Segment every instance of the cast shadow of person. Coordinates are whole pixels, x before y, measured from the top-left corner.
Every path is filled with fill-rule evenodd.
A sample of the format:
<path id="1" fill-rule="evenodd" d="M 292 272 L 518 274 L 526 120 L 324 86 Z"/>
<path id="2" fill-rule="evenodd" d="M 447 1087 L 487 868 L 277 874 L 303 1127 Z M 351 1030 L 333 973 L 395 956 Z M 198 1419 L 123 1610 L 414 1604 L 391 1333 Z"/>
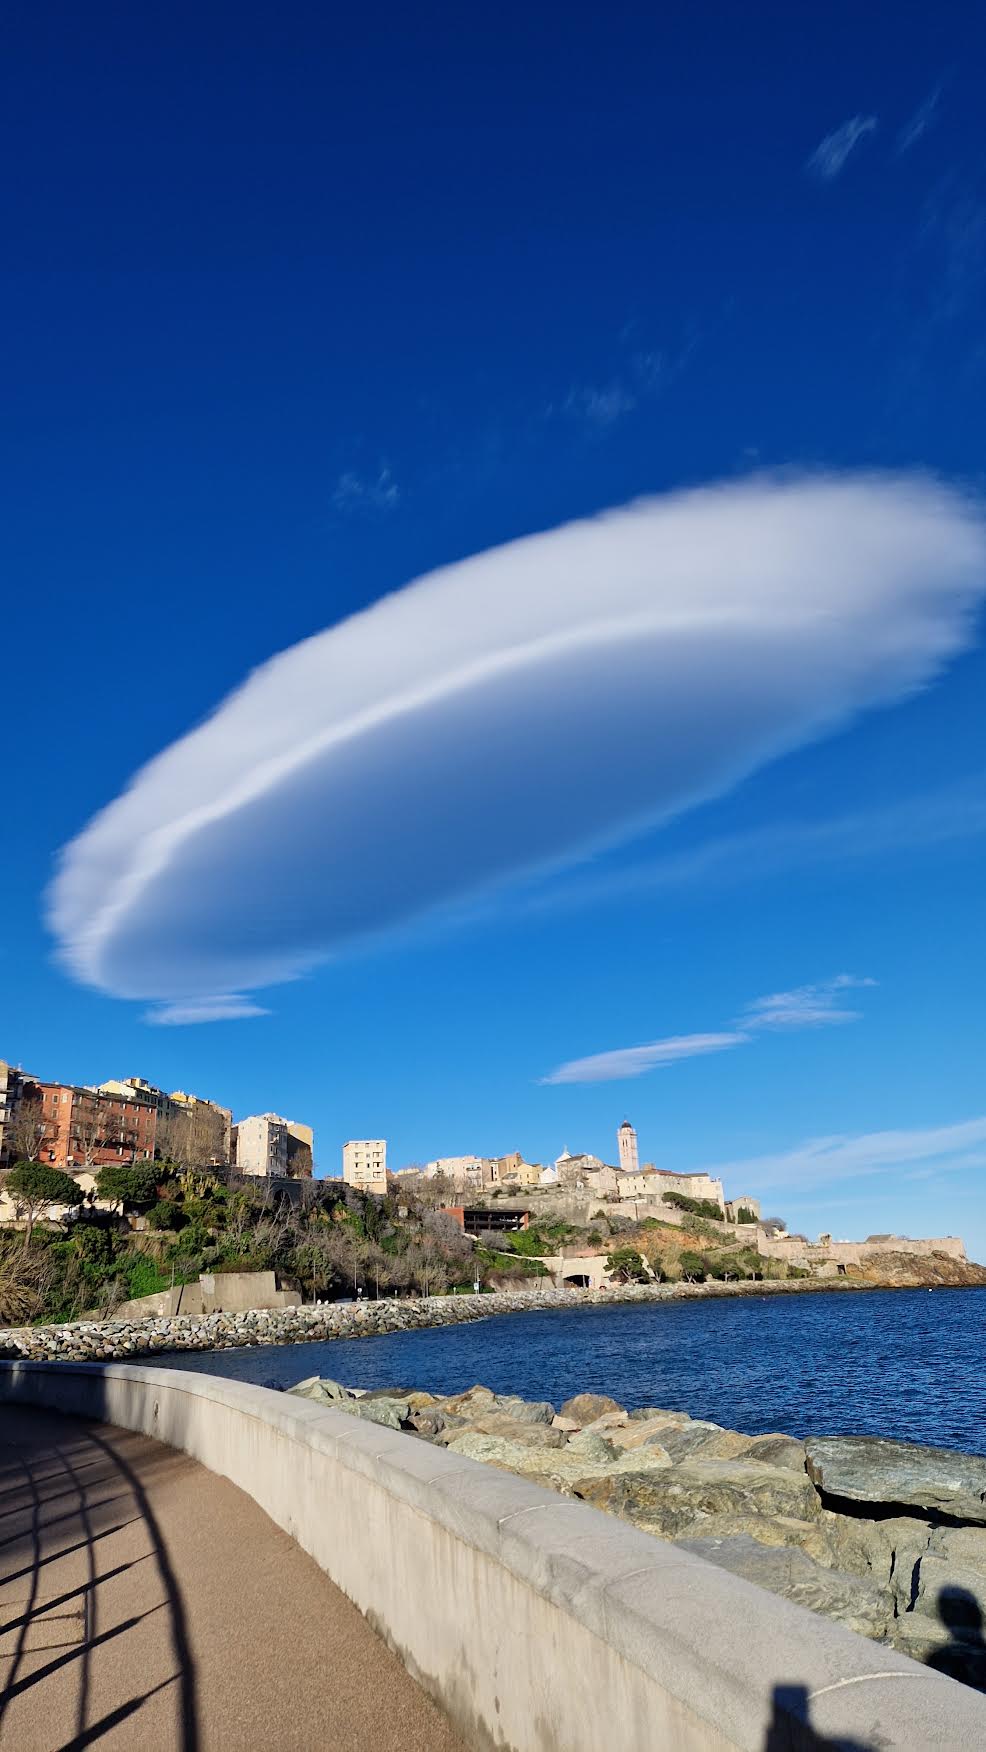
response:
<path id="1" fill-rule="evenodd" d="M 795 1684 L 774 1686 L 772 1697 L 772 1714 L 762 1752 L 875 1752 L 869 1743 L 843 1738 L 831 1739 L 815 1730 L 810 1722 L 810 1699 L 806 1686 Z"/>
<path id="2" fill-rule="evenodd" d="M 964 1587 L 944 1586 L 939 1592 L 937 1600 L 938 1616 L 950 1634 L 952 1641 L 931 1653 L 925 1664 L 933 1669 L 980 1691 L 986 1692 L 986 1642 L 983 1637 L 983 1613 L 975 1596 Z"/>

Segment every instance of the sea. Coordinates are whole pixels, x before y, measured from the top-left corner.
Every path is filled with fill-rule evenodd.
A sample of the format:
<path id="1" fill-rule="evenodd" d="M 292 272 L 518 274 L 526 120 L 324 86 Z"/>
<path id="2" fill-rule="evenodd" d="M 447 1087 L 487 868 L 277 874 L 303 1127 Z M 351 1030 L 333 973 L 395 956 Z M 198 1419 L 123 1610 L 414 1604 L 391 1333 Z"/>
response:
<path id="1" fill-rule="evenodd" d="M 477 1323 L 361 1338 L 161 1357 L 161 1363 L 282 1389 L 316 1374 L 359 1388 L 392 1386 L 448 1394 L 481 1382 L 492 1390 L 560 1404 L 579 1391 L 606 1393 L 629 1409 L 646 1405 L 679 1410 L 751 1434 L 779 1431 L 802 1437 L 834 1433 L 874 1435 L 986 1454 L 986 1288 L 792 1294 L 548 1310 L 486 1318 Z"/>

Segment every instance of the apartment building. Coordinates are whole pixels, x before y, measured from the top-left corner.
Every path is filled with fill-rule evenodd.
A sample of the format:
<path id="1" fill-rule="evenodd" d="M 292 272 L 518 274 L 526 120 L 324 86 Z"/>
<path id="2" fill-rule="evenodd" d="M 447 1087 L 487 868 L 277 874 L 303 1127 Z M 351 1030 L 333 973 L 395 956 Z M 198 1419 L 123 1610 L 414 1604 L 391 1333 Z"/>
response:
<path id="1" fill-rule="evenodd" d="M 346 1183 L 365 1191 L 383 1195 L 387 1191 L 386 1140 L 380 1139 L 346 1141 L 343 1147 L 343 1178 Z"/>
<path id="2" fill-rule="evenodd" d="M 41 1081 L 32 1086 L 38 1090 L 36 1109 L 40 1137 L 36 1159 L 66 1171 L 85 1170 L 92 1172 L 109 1163 L 153 1161 L 155 1153 L 157 1113 L 153 1103 L 102 1090 Z"/>
<path id="3" fill-rule="evenodd" d="M 287 1178 L 288 1160 L 288 1122 L 276 1114 L 268 1113 L 262 1115 L 248 1116 L 235 1126 L 235 1166 L 241 1174 Z"/>

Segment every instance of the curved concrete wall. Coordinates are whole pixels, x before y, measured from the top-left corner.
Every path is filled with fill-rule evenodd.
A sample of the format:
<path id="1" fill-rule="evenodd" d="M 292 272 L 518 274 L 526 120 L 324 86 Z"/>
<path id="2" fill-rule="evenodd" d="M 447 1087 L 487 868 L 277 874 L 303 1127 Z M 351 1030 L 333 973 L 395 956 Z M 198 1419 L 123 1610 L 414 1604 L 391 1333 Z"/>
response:
<path id="1" fill-rule="evenodd" d="M 273 1391 L 188 1372 L 137 1366 L 0 1363 L 0 1399 L 94 1417 L 159 1438 L 232 1480 L 303 1546 L 363 1612 L 479 1752 L 594 1752 L 607 1745 L 625 1752 L 695 1752 L 733 1747 L 755 1752 L 827 1746 L 919 1748 L 986 1745 L 986 1700 L 969 1690 L 584 1505 L 412 1438 Z"/>

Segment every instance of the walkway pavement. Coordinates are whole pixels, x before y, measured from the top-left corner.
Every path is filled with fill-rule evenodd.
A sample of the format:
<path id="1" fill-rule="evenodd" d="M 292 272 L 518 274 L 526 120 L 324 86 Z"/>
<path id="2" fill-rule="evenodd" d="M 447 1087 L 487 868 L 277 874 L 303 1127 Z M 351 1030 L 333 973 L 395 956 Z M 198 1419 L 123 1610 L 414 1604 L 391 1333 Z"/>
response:
<path id="1" fill-rule="evenodd" d="M 463 1752 L 462 1743 L 445 1718 L 317 1565 L 240 1490 L 178 1452 L 134 1433 L 47 1413 L 5 1408 L 0 1413 L 0 1747 L 5 1752 L 76 1752 L 93 1745 L 110 1752 L 374 1752 Z"/>

